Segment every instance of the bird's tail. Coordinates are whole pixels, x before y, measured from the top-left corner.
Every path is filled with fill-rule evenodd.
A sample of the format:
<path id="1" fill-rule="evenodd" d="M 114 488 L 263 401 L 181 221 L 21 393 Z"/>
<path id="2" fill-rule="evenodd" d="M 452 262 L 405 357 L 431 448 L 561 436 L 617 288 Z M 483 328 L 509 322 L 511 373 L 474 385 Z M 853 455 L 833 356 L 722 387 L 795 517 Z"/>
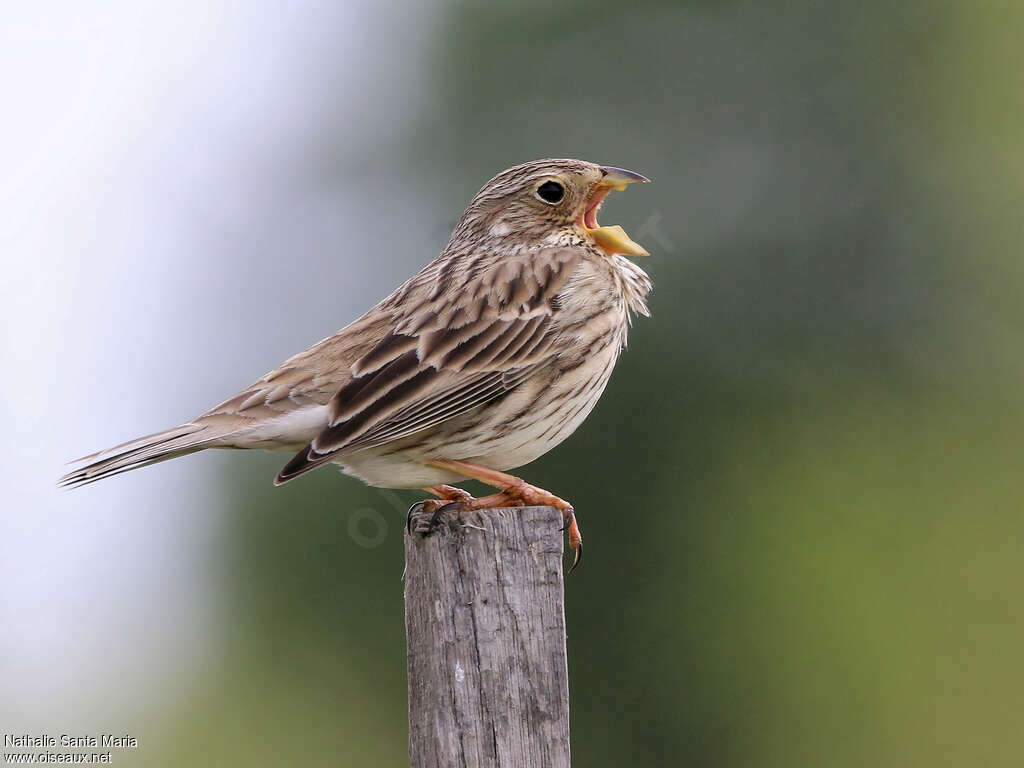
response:
<path id="1" fill-rule="evenodd" d="M 146 436 L 76 460 L 72 464 L 86 464 L 58 479 L 58 486 L 68 488 L 79 487 L 116 474 L 192 453 L 218 444 L 227 432 L 220 425 L 199 422 L 185 424 L 165 431 Z"/>

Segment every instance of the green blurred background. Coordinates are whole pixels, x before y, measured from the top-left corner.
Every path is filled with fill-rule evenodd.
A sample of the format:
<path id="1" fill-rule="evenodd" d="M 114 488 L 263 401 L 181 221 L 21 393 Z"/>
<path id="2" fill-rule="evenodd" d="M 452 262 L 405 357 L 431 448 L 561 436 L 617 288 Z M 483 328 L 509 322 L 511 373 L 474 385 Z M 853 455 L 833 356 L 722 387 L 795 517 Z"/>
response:
<path id="1" fill-rule="evenodd" d="M 405 21 L 396 8 L 368 8 L 354 26 L 377 50 L 364 71 L 361 102 L 322 87 L 290 164 L 253 179 L 338 195 L 365 188 L 355 232 L 327 232 L 311 252 L 286 251 L 292 219 L 267 251 L 290 264 L 275 307 L 260 303 L 262 322 L 288 326 L 234 372 L 217 371 L 217 389 L 196 396 L 195 411 L 352 318 L 440 249 L 464 204 L 488 176 L 519 161 L 567 155 L 636 169 L 656 182 L 610 200 L 602 219 L 620 224 L 651 251 L 652 318 L 636 322 L 628 347 L 598 408 L 573 438 L 523 471 L 529 479 L 574 501 L 587 541 L 587 560 L 566 585 L 574 762 L 581 766 L 1016 766 L 1024 763 L 1024 584 L 1021 468 L 1024 190 L 1024 71 L 1020 58 L 1024 4 L 968 1 L 705 2 L 444 3 Z M 144 765 L 401 765 L 406 759 L 406 697 L 401 577 L 403 512 L 417 494 L 369 489 L 328 469 L 271 492 L 267 485 L 283 456 L 223 455 L 205 493 L 216 497 L 205 576 L 218 596 L 214 638 L 200 665 L 188 669 L 182 693 L 137 727 L 145 739 Z M 416 92 L 374 117 L 372 93 L 416 72 Z M 311 279 L 339 285 L 345 311 L 322 301 L 305 312 L 302 290 Z M 352 59 L 324 54 L 303 77 L 328 84 Z M 224 346 L 247 329 L 228 325 L 209 331 Z M 392 257 L 397 230 L 417 246 Z M 329 29 L 336 17 L 322 8 L 317 23 Z M 129 435 L 91 435 L 111 444 Z M 354 262 L 373 276 L 350 277 Z"/>

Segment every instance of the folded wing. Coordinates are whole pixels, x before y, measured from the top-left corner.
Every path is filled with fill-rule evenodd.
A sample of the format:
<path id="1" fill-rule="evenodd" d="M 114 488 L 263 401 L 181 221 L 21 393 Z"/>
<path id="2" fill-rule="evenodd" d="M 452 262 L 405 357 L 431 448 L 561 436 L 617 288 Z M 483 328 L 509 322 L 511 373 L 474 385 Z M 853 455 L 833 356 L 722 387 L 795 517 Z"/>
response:
<path id="1" fill-rule="evenodd" d="M 581 254 L 574 249 L 549 249 L 529 251 L 497 261 L 483 257 L 458 264 L 439 261 L 408 283 L 380 306 L 391 312 L 392 329 L 351 366 L 352 377 L 329 401 L 329 425 L 282 469 L 275 481 L 280 484 L 348 452 L 379 446 L 429 428 L 505 394 L 525 380 L 554 355 L 552 321 L 559 310 L 558 295 L 578 266 Z"/>

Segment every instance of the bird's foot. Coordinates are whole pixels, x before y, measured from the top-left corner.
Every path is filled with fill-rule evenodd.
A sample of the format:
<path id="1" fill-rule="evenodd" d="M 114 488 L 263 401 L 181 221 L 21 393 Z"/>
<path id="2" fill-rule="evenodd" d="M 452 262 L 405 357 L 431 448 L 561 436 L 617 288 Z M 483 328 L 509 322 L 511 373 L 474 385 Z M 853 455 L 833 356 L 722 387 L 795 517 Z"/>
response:
<path id="1" fill-rule="evenodd" d="M 568 530 L 569 544 L 574 551 L 574 560 L 569 572 L 575 569 L 582 559 L 582 536 L 575 517 L 573 506 L 568 502 L 543 489 L 528 483 L 522 479 L 506 473 L 467 462 L 451 460 L 437 460 L 430 462 L 433 466 L 454 471 L 497 488 L 501 491 L 497 496 L 505 496 L 514 505 L 552 506 L 561 511 L 565 522 L 564 530 Z M 448 486 L 436 486 L 429 489 L 438 494 L 437 487 L 459 491 Z M 484 508 L 476 505 L 475 509 Z"/>
<path id="2" fill-rule="evenodd" d="M 435 532 L 444 518 L 450 516 L 457 517 L 465 512 L 488 508 L 514 506 L 523 504 L 503 493 L 493 494 L 478 498 L 461 489 L 446 485 L 436 485 L 424 488 L 440 498 L 417 502 L 410 507 L 407 517 L 407 530 L 410 534 L 414 532 L 422 536 L 428 536 Z"/>
<path id="3" fill-rule="evenodd" d="M 427 491 L 444 500 L 455 501 L 468 501 L 474 498 L 470 493 L 462 489 L 448 485 L 440 484 L 423 488 Z"/>
<path id="4" fill-rule="evenodd" d="M 582 560 L 582 536 L 576 520 L 573 506 L 568 502 L 547 491 L 513 476 L 507 476 L 513 481 L 501 486 L 503 493 L 522 504 L 532 506 L 551 506 L 561 511 L 565 522 L 562 531 L 568 531 L 569 545 L 574 551 L 573 563 L 569 570 L 570 574 Z"/>
<path id="5" fill-rule="evenodd" d="M 445 509 L 453 505 L 458 505 L 459 502 L 440 499 L 428 499 L 414 503 L 409 509 L 407 516 L 407 532 L 411 534 L 415 533 L 425 537 L 435 532 L 441 522 Z"/>

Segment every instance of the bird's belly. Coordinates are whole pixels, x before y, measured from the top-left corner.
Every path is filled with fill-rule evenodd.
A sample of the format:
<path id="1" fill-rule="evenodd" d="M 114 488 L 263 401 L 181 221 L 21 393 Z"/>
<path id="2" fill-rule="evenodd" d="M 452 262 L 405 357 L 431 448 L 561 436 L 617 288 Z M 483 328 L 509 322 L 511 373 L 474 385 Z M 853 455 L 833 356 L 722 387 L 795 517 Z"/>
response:
<path id="1" fill-rule="evenodd" d="M 494 425 L 494 436 L 490 439 L 453 446 L 463 452 L 470 453 L 479 463 L 499 469 L 508 469 L 524 465 L 543 455 L 569 437 L 578 427 L 594 408 L 608 381 L 608 375 L 584 375 L 569 381 L 556 381 L 552 385 L 537 388 L 515 413 L 518 418 L 514 422 L 500 421 Z"/>
<path id="2" fill-rule="evenodd" d="M 498 470 L 514 469 L 530 462 L 552 449 L 572 434 L 593 409 L 604 390 L 617 356 L 617 348 L 608 348 L 577 367 L 553 377 L 541 377 L 529 380 L 501 399 L 399 442 L 346 455 L 337 461 L 346 471 L 374 486 L 404 488 L 459 482 L 459 475 L 427 466 L 426 462 L 435 459 L 465 460 Z"/>

